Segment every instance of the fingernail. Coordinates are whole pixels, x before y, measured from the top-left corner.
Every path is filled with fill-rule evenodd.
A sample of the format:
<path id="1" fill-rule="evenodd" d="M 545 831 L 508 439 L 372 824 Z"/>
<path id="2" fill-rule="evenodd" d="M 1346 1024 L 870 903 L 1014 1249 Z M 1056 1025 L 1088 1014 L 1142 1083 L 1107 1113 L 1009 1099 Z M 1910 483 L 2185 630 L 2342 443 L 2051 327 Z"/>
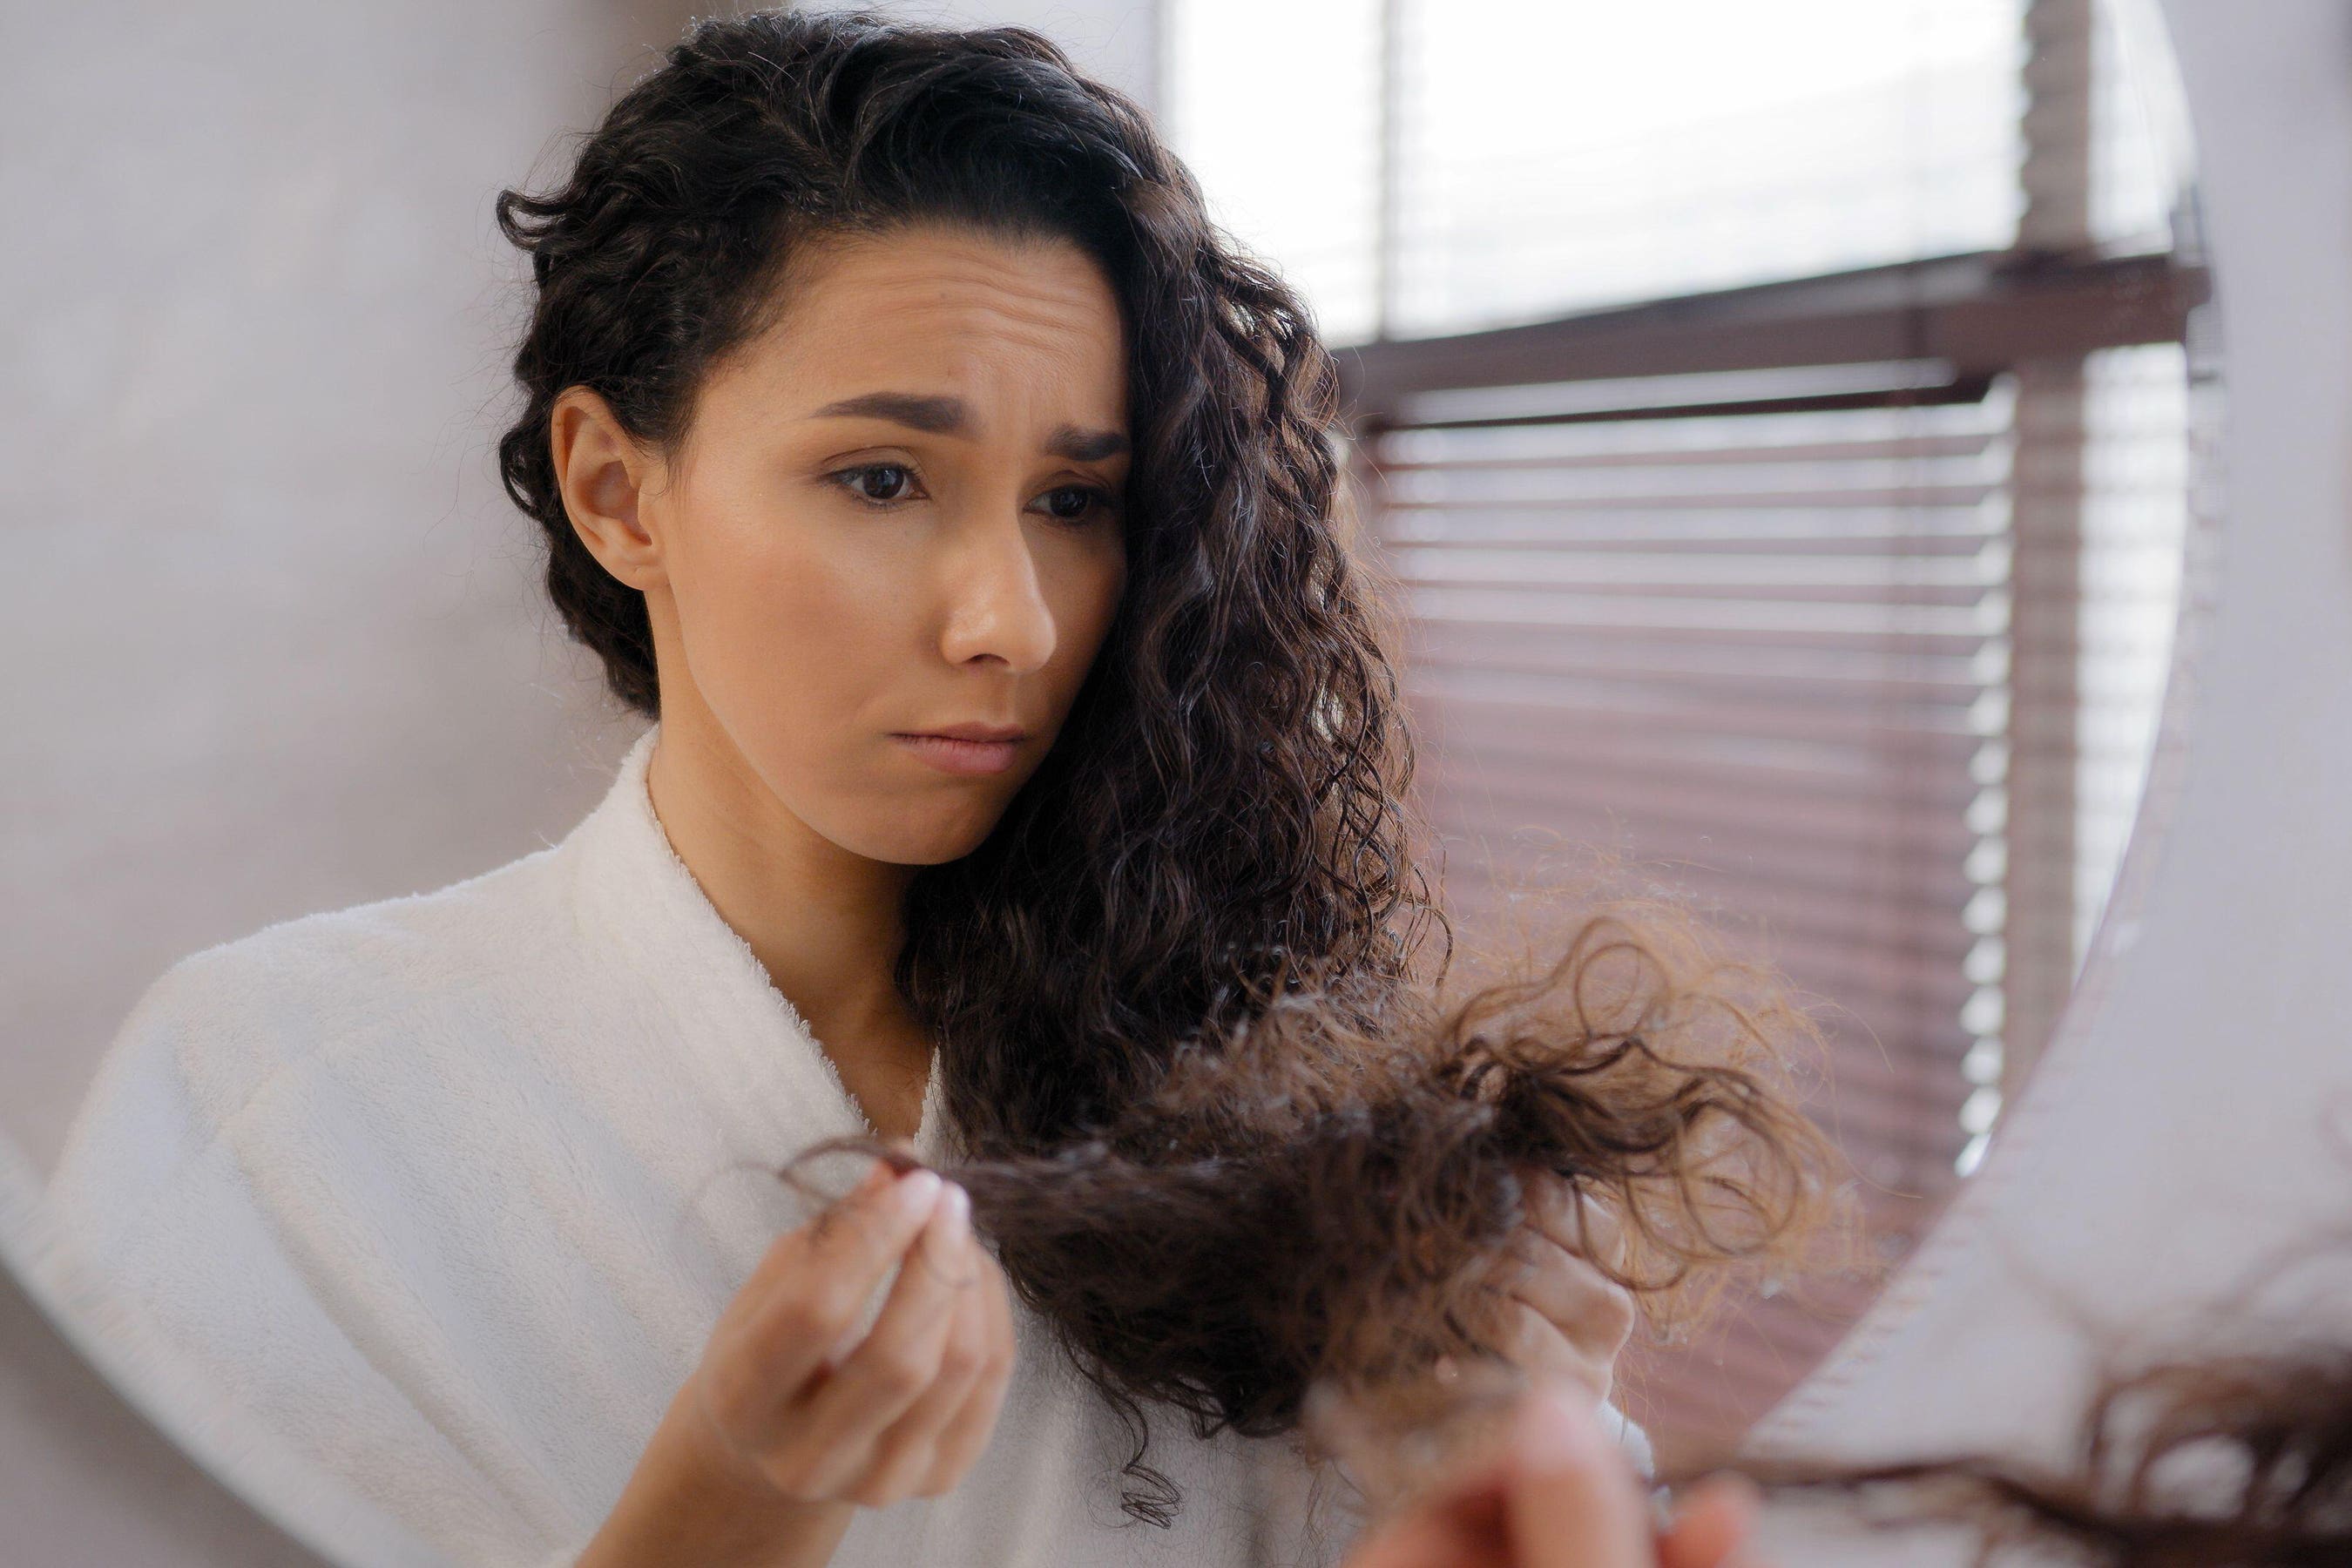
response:
<path id="1" fill-rule="evenodd" d="M 960 1244 L 969 1236 L 971 1203 L 968 1192 L 959 1184 L 950 1182 L 944 1184 L 940 1201 L 948 1237 L 951 1242 Z"/>
<path id="2" fill-rule="evenodd" d="M 942 1186 L 941 1179 L 933 1170 L 918 1169 L 900 1177 L 894 1196 L 895 1201 L 910 1215 L 929 1214 L 936 1203 Z"/>
<path id="3" fill-rule="evenodd" d="M 1589 1397 L 1581 1389 L 1548 1385 L 1529 1391 L 1514 1423 L 1513 1446 L 1517 1459 L 1538 1470 L 1571 1468 L 1591 1463 L 1605 1448 L 1605 1437 L 1585 1405 Z"/>

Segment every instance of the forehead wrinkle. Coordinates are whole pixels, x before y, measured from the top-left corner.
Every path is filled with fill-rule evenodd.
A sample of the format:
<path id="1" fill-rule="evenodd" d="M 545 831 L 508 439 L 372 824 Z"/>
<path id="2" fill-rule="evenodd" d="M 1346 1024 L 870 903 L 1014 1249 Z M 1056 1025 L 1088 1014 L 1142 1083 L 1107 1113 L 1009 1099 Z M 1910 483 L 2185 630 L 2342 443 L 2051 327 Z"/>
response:
<path id="1" fill-rule="evenodd" d="M 790 363 L 803 355 L 875 372 L 858 395 L 881 392 L 940 396 L 939 379 L 968 387 L 1002 380 L 999 347 L 1040 357 L 1053 374 L 1045 386 L 1066 379 L 1092 382 L 1105 367 L 1124 383 L 1124 313 L 1097 265 L 1075 248 L 1064 254 L 1085 258 L 1085 268 L 1040 274 L 991 253 L 956 244 L 914 255 L 873 240 L 801 258 L 804 269 L 769 327 L 772 346 L 787 346 L 782 357 L 769 357 L 762 378 L 780 392 L 804 374 Z M 1122 455 L 1125 409 L 1114 393 L 1114 407 L 1058 423 L 1045 448 L 1082 461 Z M 1073 427 L 1118 435 L 1117 451 L 1095 442 L 1082 456 L 1060 439 Z M 1103 331 L 1109 329 L 1111 363 L 1102 364 Z M 918 421 L 918 427 L 937 428 L 943 421 Z M 827 408 L 856 397 L 828 400 Z"/>
<path id="2" fill-rule="evenodd" d="M 908 338 L 956 348 L 985 342 L 1039 355 L 1067 370 L 1076 370 L 1098 352 L 1097 326 L 1067 308 L 1046 303 L 1034 306 L 995 299 L 944 298 L 927 293 L 924 298 L 882 307 Z M 1114 336 L 1112 353 L 1118 352 L 1118 341 Z M 846 317 L 835 318 L 846 327 Z"/>
<path id="3" fill-rule="evenodd" d="M 984 318 L 981 331 L 1050 353 L 1071 353 L 1108 314 L 1114 334 L 1124 332 L 1118 300 L 1093 259 L 1072 248 L 1066 255 L 1081 259 L 1078 269 L 1035 270 L 1017 265 L 991 247 L 952 244 L 915 257 L 875 240 L 844 249 L 802 297 L 836 321 L 840 300 L 823 296 L 866 292 L 884 297 L 884 309 L 893 312 Z"/>

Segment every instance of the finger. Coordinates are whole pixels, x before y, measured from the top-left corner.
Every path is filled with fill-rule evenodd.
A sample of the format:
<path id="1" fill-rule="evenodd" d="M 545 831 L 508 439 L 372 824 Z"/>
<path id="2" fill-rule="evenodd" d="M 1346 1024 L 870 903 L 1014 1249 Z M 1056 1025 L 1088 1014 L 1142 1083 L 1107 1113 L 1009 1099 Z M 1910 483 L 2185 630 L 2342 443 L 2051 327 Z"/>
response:
<path id="1" fill-rule="evenodd" d="M 1657 1543 L 1660 1568 L 1725 1568 L 1748 1542 L 1759 1514 L 1760 1496 L 1753 1482 L 1742 1476 L 1727 1473 L 1708 1478 L 1692 1489 Z"/>
<path id="2" fill-rule="evenodd" d="M 1512 1476 L 1505 1497 L 1507 1525 L 1517 1568 L 1651 1568 L 1654 1541 L 1649 1512 L 1629 1461 L 1612 1444 L 1575 1392 L 1539 1386 L 1522 1404 L 1510 1434 Z"/>
<path id="3" fill-rule="evenodd" d="M 729 1303 L 713 1330 L 724 1329 L 750 1315 L 784 1280 L 802 1275 L 805 1268 L 812 1221 L 778 1236 Z M 897 1175 L 888 1163 L 875 1159 L 850 1191 L 831 1201 L 827 1208 L 849 1203 L 870 1204 L 881 1198 Z"/>
<path id="4" fill-rule="evenodd" d="M 809 1262 L 816 1267 L 857 1268 L 877 1276 L 898 1258 L 910 1237 L 929 1221 L 944 1184 L 936 1172 L 917 1167 L 887 1182 L 866 1181 L 801 1229 Z"/>
<path id="5" fill-rule="evenodd" d="M 887 1271 L 925 1228 L 940 1190 L 940 1177 L 928 1171 L 914 1171 L 890 1181 L 864 1183 L 821 1217 L 782 1238 L 763 1262 L 764 1281 L 738 1293 L 751 1298 L 737 1321 L 714 1330 L 706 1356 L 706 1398 L 712 1415 L 733 1439 L 756 1447 L 769 1445 L 794 1401 L 827 1365 L 835 1349 L 854 1325 Z M 782 1258 L 782 1268 L 767 1271 L 767 1262 Z"/>
<path id="6" fill-rule="evenodd" d="M 969 1201 L 951 1184 L 943 1189 L 929 1222 L 908 1254 L 876 1320 L 861 1342 L 827 1375 L 817 1381 L 789 1414 L 804 1445 L 821 1445 L 824 1454 L 811 1467 L 811 1485 L 827 1489 L 850 1487 L 870 1467 L 879 1437 L 914 1405 L 937 1376 L 961 1280 L 970 1279 L 971 1266 L 962 1257 L 970 1235 Z"/>
<path id="7" fill-rule="evenodd" d="M 966 1240 L 963 1257 L 955 1265 L 960 1281 L 936 1374 L 911 1406 L 879 1435 L 856 1501 L 880 1507 L 913 1495 L 932 1495 L 949 1489 L 961 1473 L 960 1468 L 940 1479 L 941 1447 L 947 1432 L 966 1405 L 992 1361 L 992 1326 L 977 1245 Z"/>
<path id="8" fill-rule="evenodd" d="M 1585 1258 L 1548 1243 L 1538 1243 L 1540 1252 L 1531 1258 L 1512 1287 L 1509 1293 L 1541 1314 L 1571 1340 L 1591 1353 L 1612 1359 L 1630 1339 L 1638 1314 L 1632 1292 L 1610 1280 Z"/>
<path id="9" fill-rule="evenodd" d="M 1622 1275 L 1629 1252 L 1623 1225 L 1615 1206 L 1577 1182 L 1548 1176 L 1536 1183 L 1529 1205 L 1531 1227 L 1556 1244 L 1615 1273 Z"/>
<path id="10" fill-rule="evenodd" d="M 1456 1464 L 1409 1496 L 1383 1499 L 1382 1517 L 1352 1548 L 1339 1568 L 1521 1568 L 1510 1542 L 1506 1509 L 1514 1474 L 1507 1455 L 1496 1454 L 1486 1462 Z"/>
<path id="11" fill-rule="evenodd" d="M 1383 1526 L 1350 1552 L 1341 1568 L 1519 1568 L 1506 1533 L 1502 1495 L 1497 1479 L 1491 1476 L 1420 1502 Z"/>
<path id="12" fill-rule="evenodd" d="M 985 1337 L 985 1310 L 957 1301 L 954 1328 L 948 1331 L 948 1349 L 939 1362 L 939 1375 L 908 1413 L 895 1421 L 875 1446 L 875 1456 L 868 1466 L 868 1487 L 879 1492 L 879 1502 L 897 1502 L 903 1498 L 933 1498 L 953 1489 L 965 1471 L 946 1462 L 946 1441 L 989 1368 L 990 1353 Z M 862 1495 L 857 1502 L 874 1502 Z"/>
<path id="13" fill-rule="evenodd" d="M 981 1300 L 987 1355 L 980 1375 L 959 1409 L 941 1430 L 937 1442 L 934 1468 L 921 1489 L 924 1495 L 936 1495 L 951 1488 L 967 1473 L 992 1434 L 1008 1388 L 1015 1357 L 1009 1299 L 1001 1269 L 981 1250 L 983 1279 L 976 1289 Z"/>
<path id="14" fill-rule="evenodd" d="M 897 1173 L 881 1164 L 881 1179 L 869 1178 L 789 1236 L 791 1258 L 784 1267 L 794 1288 L 805 1289 L 810 1282 L 832 1285 L 848 1301 L 852 1321 L 872 1299 L 873 1292 L 900 1262 L 931 1220 L 943 1183 L 935 1172 L 919 1168 Z"/>
<path id="15" fill-rule="evenodd" d="M 860 1318 L 869 1316 L 873 1295 L 895 1268 L 903 1268 L 909 1250 L 934 1220 L 945 1185 L 934 1172 L 917 1170 L 898 1179 L 903 1191 L 888 1190 L 866 1203 L 835 1205 L 808 1227 L 807 1266 L 821 1277 L 839 1272 L 857 1280 L 850 1318 L 825 1349 L 823 1370 L 835 1369 L 856 1345 Z M 895 1201 L 905 1205 L 883 1219 L 877 1207 Z"/>
<path id="16" fill-rule="evenodd" d="M 1554 1321 L 1523 1302 L 1519 1302 L 1519 1315 L 1510 1330 L 1510 1341 L 1503 1349 L 1503 1359 L 1535 1377 L 1566 1377 L 1586 1391 L 1594 1405 L 1609 1398 L 1609 1391 L 1616 1383 L 1616 1357 L 1568 1337 Z"/>
<path id="17" fill-rule="evenodd" d="M 1586 1391 L 1591 1404 L 1606 1400 L 1613 1385 L 1614 1358 L 1573 1340 L 1534 1307 L 1516 1302 L 1513 1319 L 1495 1353 L 1511 1367 L 1539 1380 L 1571 1382 Z"/>
<path id="18" fill-rule="evenodd" d="M 1586 1256 L 1622 1274 L 1626 1266 L 1629 1246 L 1622 1217 L 1616 1205 L 1590 1191 L 1579 1188 L 1578 1199 L 1587 1244 L 1580 1248 Z"/>

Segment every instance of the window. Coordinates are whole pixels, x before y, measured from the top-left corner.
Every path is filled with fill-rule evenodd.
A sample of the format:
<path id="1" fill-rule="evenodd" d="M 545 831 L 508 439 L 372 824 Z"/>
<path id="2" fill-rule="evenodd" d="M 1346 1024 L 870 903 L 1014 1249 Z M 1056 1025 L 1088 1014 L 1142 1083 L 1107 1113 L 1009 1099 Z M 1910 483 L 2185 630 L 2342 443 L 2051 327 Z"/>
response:
<path id="1" fill-rule="evenodd" d="M 1448 896 L 1475 925 L 1490 859 L 1511 877 L 1580 845 L 1624 857 L 1711 910 L 1831 1003 L 1836 1092 L 1821 1113 L 1854 1163 L 1874 1245 L 1896 1258 L 1982 1155 L 2003 1100 L 2051 1030 L 2099 916 L 2143 788 L 2177 618 L 2204 362 L 2183 115 L 2148 0 L 1664 0 L 1641 7 L 1444 7 L 1430 0 L 1166 0 L 1168 123 L 1223 225 L 1286 270 L 1343 354 L 1355 482 L 1376 548 L 1407 594 L 1406 686 L 1426 757 L 1421 786 L 1448 853 Z M 1859 1279 L 1745 1304 L 1710 1341 L 1657 1359 L 1640 1411 L 1667 1445 L 1734 1434 L 1828 1349 L 1869 1292 Z"/>

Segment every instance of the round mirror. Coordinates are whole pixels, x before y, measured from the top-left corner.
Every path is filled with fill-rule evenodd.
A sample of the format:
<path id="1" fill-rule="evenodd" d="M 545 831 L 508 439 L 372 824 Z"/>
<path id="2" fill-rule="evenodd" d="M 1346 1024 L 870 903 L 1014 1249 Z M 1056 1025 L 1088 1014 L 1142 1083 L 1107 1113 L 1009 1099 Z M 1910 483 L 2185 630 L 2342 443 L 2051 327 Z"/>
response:
<path id="1" fill-rule="evenodd" d="M 1820 1000 L 1828 1068 L 1814 1112 L 1850 1162 L 1868 1251 L 1843 1273 L 1760 1286 L 1695 1341 L 1635 1346 L 1622 1400 L 1667 1458 L 1737 1436 L 1828 1352 L 1980 1163 L 2067 1004 L 2127 860 L 2144 859 L 2186 737 L 2177 666 L 2192 648 L 2217 520 L 2202 476 L 2221 389 L 2182 93 L 2153 0 L 1686 0 L 1628 10 L 1526 5 L 1504 20 L 1419 0 L 1056 5 L 1043 24 L 1086 68 L 1150 106 L 1223 225 L 1298 288 L 1340 361 L 1345 521 L 1363 559 L 1397 583 L 1402 689 L 1421 747 L 1414 790 L 1446 847 L 1444 900 L 1472 936 L 1505 919 L 1511 887 L 1603 876 L 1688 903 Z M 548 602 L 543 543 L 509 500 L 495 459 L 528 271 L 492 225 L 495 192 L 534 187 L 688 20 L 667 5 L 576 13 L 513 4 L 480 11 L 252 13 L 248 31 L 151 7 L 134 30 L 58 8 L 26 20 L 5 72 L 11 210 L 53 215 L 39 244 L 11 247 L 20 415 L 7 427 L 25 563 L 15 582 L 9 980 L 17 1042 L 0 1079 L 0 1131 L 46 1175 L 135 1004 L 182 959 L 312 913 L 439 890 L 554 845 L 600 805 L 644 733 Z M 163 1342 L 98 1365 L 159 1388 L 140 1408 L 201 1453 L 205 1380 L 171 1373 Z M 365 1484 L 285 1525 L 305 1540 L 407 1528 Z M 64 1263 L 34 1295 L 62 1318 L 105 1293 L 103 1271 Z M 261 1425 L 215 1468 L 289 1476 L 305 1465 Z M 152 1173 L 169 1176 L 174 1129 L 159 1109 Z"/>

